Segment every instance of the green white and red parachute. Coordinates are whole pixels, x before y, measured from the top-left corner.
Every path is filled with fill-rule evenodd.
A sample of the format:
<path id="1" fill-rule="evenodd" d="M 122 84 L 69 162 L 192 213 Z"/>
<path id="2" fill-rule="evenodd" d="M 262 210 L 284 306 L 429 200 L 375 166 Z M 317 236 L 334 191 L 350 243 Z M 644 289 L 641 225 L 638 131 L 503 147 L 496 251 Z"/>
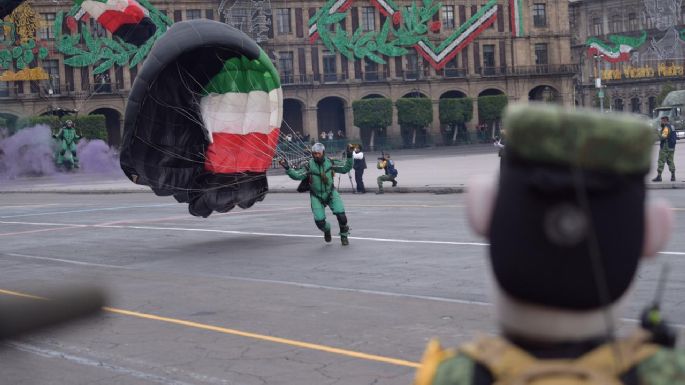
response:
<path id="1" fill-rule="evenodd" d="M 647 37 L 647 33 L 643 31 L 642 35 L 638 37 L 634 37 L 617 35 L 610 35 L 608 38 L 612 44 L 607 44 L 600 39 L 593 36 L 586 41 L 586 45 L 588 48 L 588 55 L 593 56 L 597 55 L 601 57 L 606 61 L 612 63 L 628 61 L 630 58 L 630 54 L 633 50 L 637 49 L 645 43 Z"/>
<path id="2" fill-rule="evenodd" d="M 139 46 L 149 39 L 156 32 L 156 27 L 150 18 L 149 11 L 135 0 L 74 0 L 75 5 L 79 6 L 77 13 L 71 18 L 67 18 L 67 26 L 73 30 L 76 26 L 76 22 L 85 18 L 92 17 L 106 29 L 114 35 L 120 37 L 125 41 Z"/>
<path id="3" fill-rule="evenodd" d="M 206 217 L 214 211 L 225 212 L 236 206 L 246 208 L 263 199 L 268 190 L 266 175 L 276 151 L 283 112 L 283 99 L 279 76 L 271 61 L 256 43 L 242 32 L 223 23 L 207 20 L 192 20 L 174 24 L 155 44 L 133 84 L 126 109 L 120 162 L 123 171 L 133 182 L 150 186 L 156 194 L 164 196 L 172 195 L 180 202 L 188 202 L 190 214 Z"/>

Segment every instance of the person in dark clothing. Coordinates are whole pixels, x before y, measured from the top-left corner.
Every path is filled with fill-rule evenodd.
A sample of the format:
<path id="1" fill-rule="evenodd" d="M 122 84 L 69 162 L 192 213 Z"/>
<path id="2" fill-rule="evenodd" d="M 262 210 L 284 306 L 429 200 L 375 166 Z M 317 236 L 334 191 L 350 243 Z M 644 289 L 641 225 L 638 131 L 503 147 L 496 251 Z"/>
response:
<path id="1" fill-rule="evenodd" d="M 489 259 L 495 281 L 496 311 L 501 336 L 482 337 L 453 349 L 443 349 L 436 339 L 429 343 L 415 379 L 414 385 L 510 384 L 563 385 L 641 385 L 682 384 L 685 377 L 685 352 L 673 349 L 676 340 L 654 304 L 643 315 L 643 326 L 628 337 L 616 337 L 613 332 L 619 322 L 619 304 L 634 281 L 641 257 L 655 255 L 667 243 L 673 224 L 673 212 L 666 201 L 646 200 L 645 176 L 650 170 L 653 130 L 644 122 L 630 117 L 610 116 L 587 110 L 566 110 L 553 106 L 513 105 L 505 113 L 507 132 L 507 149 L 498 178 L 470 182 L 466 199 L 469 223 L 476 233 L 489 239 Z"/>
<path id="2" fill-rule="evenodd" d="M 361 146 L 359 143 L 355 148 L 353 156 L 354 161 L 353 166 L 354 171 L 355 169 L 355 174 L 356 192 L 362 194 L 366 193 L 363 178 L 364 171 L 367 167 L 364 154 L 361 150 Z"/>
<path id="3" fill-rule="evenodd" d="M 671 125 L 670 125 L 668 116 L 661 117 L 661 128 L 659 136 L 660 140 L 660 147 L 657 171 L 657 176 L 651 182 L 661 182 L 662 180 L 661 175 L 665 164 L 668 164 L 669 170 L 671 174 L 671 181 L 676 181 L 675 172 L 674 156 L 677 139 L 676 133 Z"/>

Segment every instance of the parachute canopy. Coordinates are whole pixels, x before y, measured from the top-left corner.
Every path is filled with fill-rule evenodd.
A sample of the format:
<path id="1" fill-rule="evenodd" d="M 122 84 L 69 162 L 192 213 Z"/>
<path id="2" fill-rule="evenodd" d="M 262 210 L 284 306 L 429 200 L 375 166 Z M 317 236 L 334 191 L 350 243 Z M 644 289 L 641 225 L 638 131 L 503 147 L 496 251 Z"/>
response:
<path id="1" fill-rule="evenodd" d="M 163 196 L 173 195 L 179 202 L 188 202 L 190 214 L 207 217 L 213 211 L 226 212 L 236 205 L 245 208 L 262 199 L 268 190 L 266 170 L 270 167 L 278 140 L 282 118 L 283 97 L 278 74 L 271 61 L 255 42 L 242 32 L 223 23 L 207 20 L 192 20 L 174 24 L 155 44 L 133 84 L 125 114 L 124 135 L 120 161 L 123 171 L 135 183 L 149 185 L 156 194 Z"/>
<path id="2" fill-rule="evenodd" d="M 75 4 L 81 7 L 75 18 L 80 19 L 87 13 L 114 35 L 121 38 L 128 43 L 140 46 L 150 38 L 156 32 L 156 27 L 150 18 L 148 10 L 134 0 L 74 0 Z"/>
<path id="3" fill-rule="evenodd" d="M 7 16 L 11 14 L 14 9 L 15 9 L 25 1 L 26 0 L 0 0 L 0 19 L 2 19 Z"/>

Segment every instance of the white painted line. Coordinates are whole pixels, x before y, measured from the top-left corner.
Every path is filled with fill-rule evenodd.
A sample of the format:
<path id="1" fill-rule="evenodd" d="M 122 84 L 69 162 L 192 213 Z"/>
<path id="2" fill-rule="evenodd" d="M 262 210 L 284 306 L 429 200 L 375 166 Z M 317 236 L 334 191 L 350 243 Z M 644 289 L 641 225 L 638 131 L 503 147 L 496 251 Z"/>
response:
<path id="1" fill-rule="evenodd" d="M 3 255 L 22 258 L 40 260 L 54 262 L 58 262 L 77 265 L 109 268 L 130 270 L 132 269 L 128 267 L 112 265 L 93 263 L 74 260 L 45 257 L 35 256 L 22 254 L 12 253 L 6 253 L 1 255 Z"/>
<path id="2" fill-rule="evenodd" d="M 50 204 L 44 204 L 24 205 L 10 205 L 0 206 L 0 209 L 5 209 L 10 208 L 14 209 L 15 208 L 38 208 L 52 206 L 61 205 L 57 203 L 52 203 Z"/>
<path id="3" fill-rule="evenodd" d="M 104 362 L 101 360 L 94 360 L 89 358 L 78 356 L 55 350 L 43 348 L 33 345 L 17 342 L 8 342 L 6 346 L 28 353 L 47 358 L 65 360 L 79 365 L 95 367 L 99 369 L 103 369 L 120 374 L 144 380 L 162 384 L 181 385 L 193 385 L 188 383 L 174 380 L 170 378 L 160 376 Z"/>
<path id="4" fill-rule="evenodd" d="M 493 303 L 480 301 L 453 298 L 418 295 L 374 290 L 339 287 L 314 284 L 289 281 L 274 280 L 233 276 L 211 276 L 223 279 L 247 282 L 265 283 L 278 285 L 282 285 L 314 289 L 366 294 L 400 298 L 405 298 L 468 305 L 487 307 L 492 307 Z M 128 267 L 91 263 L 78 261 L 44 257 L 32 256 L 13 253 L 8 253 L 4 255 L 33 259 L 67 263 L 71 264 L 120 269 L 130 270 L 147 271 L 144 269 L 136 269 Z M 621 321 L 633 323 L 640 323 L 640 320 L 631 318 L 620 318 Z M 680 329 L 685 329 L 685 324 L 669 323 L 670 326 Z"/>
<path id="5" fill-rule="evenodd" d="M 33 213 L 23 214 L 4 216 L 0 216 L 0 219 L 18 218 L 22 217 L 39 216 L 43 216 L 59 214 L 72 214 L 89 212 L 108 211 L 112 211 L 129 209 L 138 208 L 153 208 L 160 207 L 175 206 L 179 203 L 172 203 L 170 204 L 141 205 L 126 206 L 103 208 L 84 209 L 76 210 L 63 211 L 51 212 Z"/>

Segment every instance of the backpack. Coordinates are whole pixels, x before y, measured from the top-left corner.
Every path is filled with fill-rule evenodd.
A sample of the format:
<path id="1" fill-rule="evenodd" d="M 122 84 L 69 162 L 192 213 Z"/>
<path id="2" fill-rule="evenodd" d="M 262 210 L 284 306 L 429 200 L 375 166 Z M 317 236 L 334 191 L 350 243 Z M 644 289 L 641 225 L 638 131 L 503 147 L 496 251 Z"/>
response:
<path id="1" fill-rule="evenodd" d="M 394 165 L 394 163 L 392 160 L 388 160 L 387 163 L 386 168 L 388 175 L 390 175 L 394 177 L 397 177 L 398 176 L 398 172 Z"/>
<path id="2" fill-rule="evenodd" d="M 621 385 L 620 376 L 655 354 L 659 351 L 659 346 L 647 343 L 650 334 L 643 330 L 639 330 L 628 338 L 619 340 L 613 343 L 604 344 L 576 359 L 538 359 L 500 337 L 483 337 L 460 348 L 460 352 L 487 368 L 493 376 L 496 384 L 501 385 Z"/>

